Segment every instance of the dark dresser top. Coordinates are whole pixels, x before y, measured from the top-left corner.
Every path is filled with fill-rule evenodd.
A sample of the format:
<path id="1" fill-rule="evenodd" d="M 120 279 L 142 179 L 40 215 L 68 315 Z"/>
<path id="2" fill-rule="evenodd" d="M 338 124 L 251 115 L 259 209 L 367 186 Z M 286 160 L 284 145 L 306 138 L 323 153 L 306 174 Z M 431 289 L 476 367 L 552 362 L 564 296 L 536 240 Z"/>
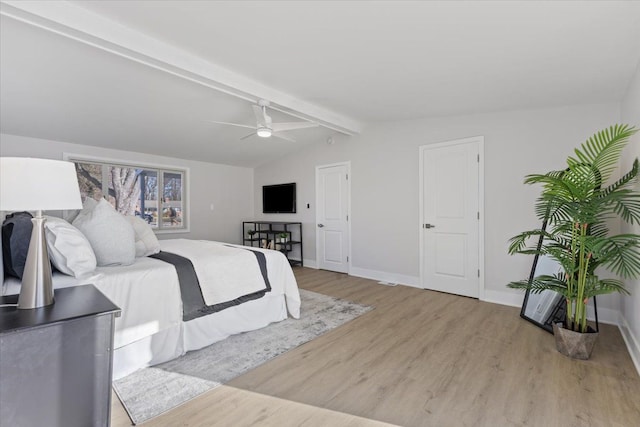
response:
<path id="1" fill-rule="evenodd" d="M 118 316 L 121 310 L 93 285 L 83 285 L 72 287 L 55 289 L 54 296 L 54 304 L 36 309 L 19 309 L 15 306 L 0 307 L 0 334 L 17 332 L 23 329 L 43 326 L 59 322 L 108 313 L 114 313 Z M 15 304 L 18 300 L 18 295 L 0 296 L 0 304 Z"/>

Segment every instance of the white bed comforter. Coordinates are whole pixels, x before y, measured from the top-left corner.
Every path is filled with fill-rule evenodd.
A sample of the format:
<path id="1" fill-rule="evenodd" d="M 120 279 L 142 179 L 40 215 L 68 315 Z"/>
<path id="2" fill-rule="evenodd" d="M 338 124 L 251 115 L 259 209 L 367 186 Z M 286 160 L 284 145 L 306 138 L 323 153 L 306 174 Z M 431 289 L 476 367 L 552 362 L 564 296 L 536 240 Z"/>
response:
<path id="1" fill-rule="evenodd" d="M 91 275 L 78 279 L 58 273 L 53 274 L 54 288 L 59 288 L 92 283 L 122 310 L 122 316 L 116 319 L 115 348 L 118 348 L 182 323 L 182 304 L 177 274 L 173 265 L 151 258 L 136 258 L 135 263 L 129 266 L 99 267 Z M 273 295 L 285 295 L 288 313 L 295 318 L 300 318 L 300 296 L 294 275 L 285 256 L 277 251 L 252 248 L 265 254 L 268 275 Z M 198 257 L 204 265 L 208 256 L 215 257 L 218 252 L 214 246 L 224 246 L 224 243 L 205 241 L 189 241 L 176 244 L 185 244 L 198 253 Z M 6 295 L 19 293 L 20 281 L 14 278 L 8 278 L 2 285 L 2 295 Z M 163 250 L 175 253 L 176 242 L 170 240 L 159 241 Z M 247 252 L 256 264 L 254 254 Z"/>
<path id="2" fill-rule="evenodd" d="M 288 260 L 285 255 L 278 251 L 253 247 L 247 247 L 239 245 L 230 245 L 240 248 L 247 248 L 264 253 L 266 259 L 268 276 L 272 290 L 270 291 L 277 295 L 284 295 L 286 300 L 287 308 L 288 313 L 295 319 L 299 319 L 301 302 L 298 285 Z"/>
<path id="3" fill-rule="evenodd" d="M 57 272 L 53 274 L 54 289 L 87 284 L 93 284 L 97 288 L 121 309 L 121 316 L 115 319 L 115 328 L 114 347 L 118 348 L 171 327 L 179 325 L 182 320 L 182 305 L 177 274 L 174 267 L 170 264 L 155 259 L 143 257 L 135 260 L 134 264 L 126 266 L 99 267 L 87 277 L 75 278 Z M 4 283 L 2 291 L 4 295 L 20 293 L 20 280 L 15 278 L 7 278 Z"/>
<path id="4" fill-rule="evenodd" d="M 250 251 L 228 246 L 217 242 L 182 239 L 164 240 L 161 245 L 162 251 L 176 254 L 190 260 L 197 275 L 202 294 L 205 304 L 209 306 L 234 300 L 240 297 L 264 290 L 266 285 L 255 255 Z"/>

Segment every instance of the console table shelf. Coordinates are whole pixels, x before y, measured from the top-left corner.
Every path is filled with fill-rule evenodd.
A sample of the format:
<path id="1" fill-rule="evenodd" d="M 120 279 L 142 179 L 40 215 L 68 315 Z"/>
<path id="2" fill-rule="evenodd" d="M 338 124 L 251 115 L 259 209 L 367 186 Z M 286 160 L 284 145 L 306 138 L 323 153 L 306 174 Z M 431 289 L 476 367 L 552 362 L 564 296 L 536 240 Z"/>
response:
<path id="1" fill-rule="evenodd" d="M 242 226 L 243 240 L 243 244 L 247 246 L 260 247 L 266 247 L 281 251 L 288 258 L 290 265 L 296 265 L 303 266 L 302 222 L 264 221 L 245 221 Z M 286 234 L 285 241 L 281 240 L 280 234 Z"/>

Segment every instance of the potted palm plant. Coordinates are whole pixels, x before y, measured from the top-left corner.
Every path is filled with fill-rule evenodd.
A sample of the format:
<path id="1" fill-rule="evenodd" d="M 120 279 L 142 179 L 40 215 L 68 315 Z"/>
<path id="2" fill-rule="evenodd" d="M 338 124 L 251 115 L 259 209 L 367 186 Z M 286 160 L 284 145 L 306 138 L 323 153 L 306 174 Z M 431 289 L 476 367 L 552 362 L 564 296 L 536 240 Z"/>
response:
<path id="1" fill-rule="evenodd" d="M 567 356 L 588 360 L 597 336 L 587 324 L 587 306 L 589 299 L 597 295 L 618 292 L 624 294 L 629 293 L 621 280 L 601 277 L 596 270 L 601 267 L 622 278 L 640 278 L 640 236 L 635 234 L 611 235 L 608 223 L 615 217 L 632 224 L 640 222 L 640 193 L 632 188 L 638 174 L 638 158 L 634 161 L 631 170 L 610 184 L 613 172 L 617 170 L 621 152 L 636 129 L 626 125 L 616 125 L 597 133 L 575 150 L 575 156 L 568 157 L 566 170 L 529 175 L 525 179 L 525 184 L 542 184 L 543 190 L 536 203 L 536 214 L 541 221 L 546 221 L 546 227 L 521 233 L 510 240 L 509 253 L 548 256 L 561 265 L 561 272 L 554 275 L 541 275 L 529 280 L 511 282 L 507 286 L 512 288 L 527 289 L 534 293 L 550 290 L 561 294 L 566 301 L 566 324 L 554 324 L 554 333 L 558 350 Z"/>

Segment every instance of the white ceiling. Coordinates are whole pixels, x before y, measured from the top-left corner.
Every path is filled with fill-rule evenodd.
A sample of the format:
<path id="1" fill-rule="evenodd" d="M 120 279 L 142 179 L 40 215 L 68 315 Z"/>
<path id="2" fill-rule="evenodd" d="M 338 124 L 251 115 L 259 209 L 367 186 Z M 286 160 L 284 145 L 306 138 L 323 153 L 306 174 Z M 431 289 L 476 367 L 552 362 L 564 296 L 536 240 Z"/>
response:
<path id="1" fill-rule="evenodd" d="M 252 167 L 313 143 L 322 143 L 337 130 L 354 134 L 371 122 L 583 103 L 614 102 L 621 100 L 640 58 L 640 2 L 461 2 L 281 2 L 129 1 L 9 2 L 2 3 L 0 59 L 0 128 L 2 132 Z M 205 119 L 252 123 L 251 100 L 267 96 L 277 107 L 296 116 L 273 112 L 274 121 L 312 119 L 327 127 L 290 132 L 297 144 L 253 139 L 238 141 L 246 130 L 208 124 Z"/>
<path id="2" fill-rule="evenodd" d="M 266 140 L 256 137 L 240 141 L 241 137 L 250 133 L 250 129 L 222 126 L 208 122 L 209 119 L 255 125 L 254 114 L 248 102 L 94 48 L 7 18 L 2 17 L 0 23 L 0 123 L 2 132 L 81 144 L 242 166 L 253 166 L 275 159 L 314 141 L 328 137 L 332 132 L 322 128 L 286 132 L 292 137 L 300 140 L 296 143 L 272 139 Z M 295 121 L 299 119 L 276 112 L 269 112 L 274 121 Z"/>

